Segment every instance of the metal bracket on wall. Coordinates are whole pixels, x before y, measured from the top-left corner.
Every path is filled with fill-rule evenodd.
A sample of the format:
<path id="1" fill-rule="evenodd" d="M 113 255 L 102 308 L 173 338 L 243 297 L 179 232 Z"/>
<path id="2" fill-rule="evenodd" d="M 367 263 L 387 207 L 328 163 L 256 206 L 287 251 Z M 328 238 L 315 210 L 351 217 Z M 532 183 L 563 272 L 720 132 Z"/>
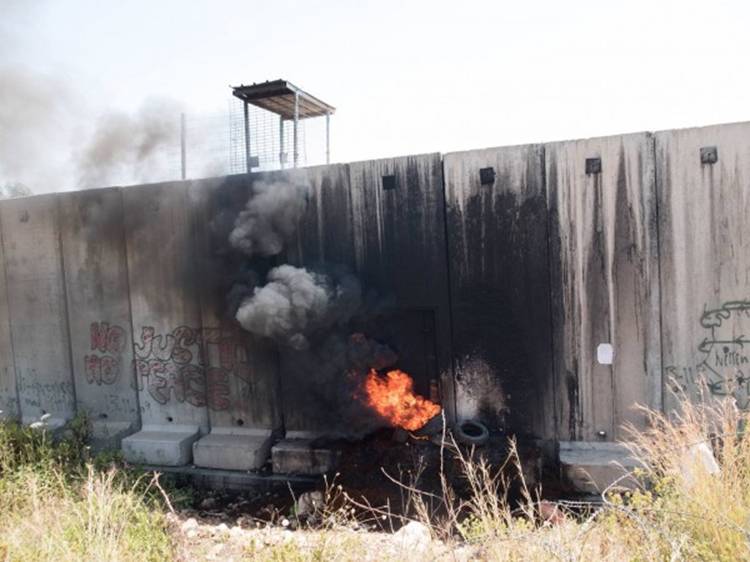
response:
<path id="1" fill-rule="evenodd" d="M 601 158 L 587 158 L 585 162 L 585 171 L 587 175 L 600 174 L 602 169 L 601 162 Z"/>
<path id="2" fill-rule="evenodd" d="M 701 164 L 715 164 L 718 160 L 718 150 L 716 146 L 709 146 L 700 148 L 700 154 Z"/>

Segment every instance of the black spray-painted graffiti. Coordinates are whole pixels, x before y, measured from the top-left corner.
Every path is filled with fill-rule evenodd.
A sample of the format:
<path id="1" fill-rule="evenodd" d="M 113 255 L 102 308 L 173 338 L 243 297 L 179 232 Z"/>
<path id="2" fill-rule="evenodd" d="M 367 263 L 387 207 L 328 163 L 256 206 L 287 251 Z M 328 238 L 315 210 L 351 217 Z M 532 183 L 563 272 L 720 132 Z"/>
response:
<path id="1" fill-rule="evenodd" d="M 141 327 L 140 335 L 133 343 L 134 358 L 132 364 L 136 377 L 136 386 L 139 391 L 147 391 L 150 397 L 162 406 L 173 399 L 180 403 L 186 402 L 197 407 L 207 407 L 214 410 L 228 410 L 231 406 L 230 380 L 233 375 L 249 383 L 251 374 L 247 351 L 237 330 L 216 328 L 197 329 L 186 326 L 181 326 L 166 334 L 158 334 L 152 326 Z M 122 354 L 127 344 L 127 336 L 124 328 L 104 322 L 91 323 L 91 350 L 98 352 L 86 355 L 84 360 L 86 379 L 91 384 L 114 384 L 119 378 L 123 369 Z"/>
<path id="2" fill-rule="evenodd" d="M 154 327 L 142 327 L 139 341 L 134 342 L 134 361 L 137 385 L 139 390 L 147 389 L 150 396 L 160 404 L 166 404 L 172 397 L 180 403 L 187 402 L 197 407 L 207 406 L 208 400 L 207 386 L 200 351 L 200 338 L 199 331 L 186 326 L 182 326 L 167 334 L 156 334 Z"/>
<path id="3" fill-rule="evenodd" d="M 150 396 L 160 404 L 165 404 L 173 398 L 179 402 L 187 402 L 197 407 L 206 406 L 214 410 L 227 410 L 231 407 L 230 377 L 234 376 L 249 382 L 251 372 L 246 349 L 235 330 L 215 328 L 194 329 L 184 325 L 167 334 L 156 334 L 153 327 L 142 327 L 140 341 L 135 343 L 135 368 L 139 390 L 146 388 Z"/>
<path id="4" fill-rule="evenodd" d="M 706 334 L 696 347 L 701 359 L 695 366 L 685 367 L 671 366 L 665 367 L 665 372 L 675 391 L 694 392 L 701 384 L 705 384 L 709 392 L 715 396 L 733 396 L 739 408 L 750 409 L 750 339 L 746 334 L 750 332 L 750 300 L 726 301 L 718 308 L 705 310 L 700 319 L 700 326 L 706 330 Z"/>

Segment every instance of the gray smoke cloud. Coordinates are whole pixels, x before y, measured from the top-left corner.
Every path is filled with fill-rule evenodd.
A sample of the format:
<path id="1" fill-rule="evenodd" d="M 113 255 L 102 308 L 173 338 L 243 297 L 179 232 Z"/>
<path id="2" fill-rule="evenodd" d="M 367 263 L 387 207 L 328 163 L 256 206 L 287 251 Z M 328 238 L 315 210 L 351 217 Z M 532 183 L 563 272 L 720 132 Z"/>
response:
<path id="1" fill-rule="evenodd" d="M 306 207 L 310 189 L 306 182 L 295 183 L 285 182 L 257 182 L 254 186 L 253 196 L 249 199 L 244 210 L 237 217 L 229 239 L 231 245 L 249 257 L 258 256 L 274 256 L 282 252 L 285 244 L 294 233 Z"/>
<path id="2" fill-rule="evenodd" d="M 71 128 L 80 111 L 69 88 L 64 82 L 54 77 L 36 74 L 16 65 L 0 64 L 0 184 L 21 183 L 38 190 L 51 190 L 60 189 L 59 178 L 68 175 L 69 163 L 65 154 L 58 151 L 58 147 L 72 143 Z"/>
<path id="3" fill-rule="evenodd" d="M 343 272 L 321 273 L 288 265 L 282 265 L 271 270 L 268 274 L 265 285 L 255 288 L 252 296 L 244 300 L 237 311 L 236 318 L 243 328 L 254 334 L 271 338 L 296 350 L 308 349 L 310 335 L 330 330 L 335 326 L 343 326 L 360 311 L 362 303 L 362 290 L 358 279 L 352 274 Z"/>
<path id="4" fill-rule="evenodd" d="M 25 185 L 36 193 L 69 190 L 78 187 L 99 187 L 107 185 L 173 179 L 179 174 L 179 166 L 168 160 L 179 151 L 179 116 L 181 109 L 173 102 L 165 100 L 149 100 L 132 113 L 118 113 L 95 107 L 92 93 L 79 87 L 55 67 L 37 68 L 28 64 L 26 55 L 36 22 L 48 1 L 0 0 L 2 11 L 0 18 L 0 186 Z M 163 150 L 171 145 L 172 151 Z"/>
<path id="5" fill-rule="evenodd" d="M 61 191 L 78 187 L 101 187 L 118 183 L 130 183 L 163 179 L 175 175 L 168 157 L 179 145 L 179 105 L 172 101 L 149 99 L 134 113 L 106 112 L 97 119 L 85 109 L 80 95 L 66 82 L 53 76 L 36 74 L 15 65 L 0 65 L 0 184 L 25 184 L 37 192 Z"/>
<path id="6" fill-rule="evenodd" d="M 168 165 L 164 157 L 167 148 L 177 146 L 179 142 L 179 111 L 173 101 L 158 99 L 148 99 L 137 112 L 131 115 L 124 113 L 109 113 L 100 118 L 95 129 L 88 142 L 80 152 L 78 159 L 78 186 L 83 187 L 101 187 L 112 183 L 124 176 L 134 178 L 139 181 L 164 175 Z"/>
<path id="7" fill-rule="evenodd" d="M 212 222 L 214 229 L 223 232 L 235 254 L 243 258 L 230 277 L 237 280 L 228 292 L 227 300 L 239 324 L 254 335 L 272 339 L 278 344 L 282 391 L 285 400 L 294 405 L 295 417 L 310 420 L 311 429 L 329 438 L 358 438 L 387 423 L 361 401 L 364 381 L 370 369 L 380 370 L 395 365 L 399 357 L 389 346 L 364 335 L 371 321 L 382 316 L 393 303 L 372 292 L 365 292 L 358 278 L 345 266 L 322 264 L 314 268 L 297 267 L 289 264 L 277 265 L 277 260 L 293 237 L 306 210 L 310 188 L 303 182 L 295 183 L 291 177 L 288 181 L 254 182 L 252 196 L 232 223 L 229 212 L 219 212 Z"/>

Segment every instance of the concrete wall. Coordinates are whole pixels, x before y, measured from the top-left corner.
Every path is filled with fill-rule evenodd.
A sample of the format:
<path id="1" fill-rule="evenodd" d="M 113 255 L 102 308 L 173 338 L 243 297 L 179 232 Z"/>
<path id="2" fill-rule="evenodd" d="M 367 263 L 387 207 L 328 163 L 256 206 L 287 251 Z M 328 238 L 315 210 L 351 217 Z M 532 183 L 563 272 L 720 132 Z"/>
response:
<path id="1" fill-rule="evenodd" d="M 265 461 L 273 432 L 281 428 L 278 363 L 274 346 L 269 342 L 255 337 L 241 329 L 229 312 L 226 297 L 233 281 L 229 275 L 226 231 L 217 227 L 216 217 L 225 212 L 235 213 L 244 207 L 252 188 L 253 176 L 234 176 L 215 180 L 196 181 L 191 184 L 189 192 L 191 204 L 196 210 L 195 237 L 193 260 L 198 281 L 203 366 L 205 373 L 210 434 L 194 445 L 194 461 L 198 466 L 243 470 L 258 469 Z"/>
<path id="2" fill-rule="evenodd" d="M 353 272 L 357 270 L 355 247 L 360 242 L 354 231 L 352 197 L 350 186 L 348 165 L 334 165 L 308 168 L 295 175 L 309 185 L 311 189 L 309 201 L 293 241 L 287 249 L 285 259 L 293 265 L 314 268 L 325 264 L 344 266 Z M 321 406 L 328 402 L 327 395 L 332 390 L 320 385 L 314 374 L 315 365 L 310 365 L 311 374 L 309 378 L 290 375 L 290 371 L 298 369 L 297 365 L 283 362 L 281 374 L 281 402 L 283 406 L 284 427 L 288 436 L 297 437 L 316 436 L 334 429 L 337 422 L 335 415 L 321 415 Z"/>
<path id="3" fill-rule="evenodd" d="M 14 357 L 12 343 L 9 307 L 5 267 L 6 262 L 4 252 L 4 245 L 2 241 L 2 229 L 0 225 L 0 259 L 2 263 L 0 270 L 0 419 L 12 419 L 20 416 Z"/>
<path id="4" fill-rule="evenodd" d="M 87 413 L 92 422 L 93 436 L 100 447 L 118 446 L 121 438 L 138 428 L 139 423 L 138 404 L 133 366 L 133 343 L 121 189 L 112 188 L 63 194 L 59 197 L 62 252 L 64 266 L 73 373 L 77 409 Z"/>
<path id="5" fill-rule="evenodd" d="M 440 154 L 430 154 L 339 165 L 315 167 L 298 172 L 312 188 L 308 207 L 286 257 L 290 263 L 311 268 L 323 263 L 345 266 L 357 275 L 366 291 L 375 293 L 383 304 L 383 315 L 362 328 L 370 337 L 386 342 L 398 355 L 397 367 L 406 371 L 414 378 L 417 391 L 429 396 L 431 385 L 440 389 L 442 403 L 452 417 L 454 406 L 451 358 L 450 315 L 446 272 L 445 235 L 445 214 Z M 290 380 L 282 374 L 282 386 L 309 384 L 305 392 L 282 390 L 286 429 L 301 435 L 326 429 L 315 425 L 320 421 L 319 406 L 326 399 L 313 400 L 309 398 L 320 393 L 313 376 L 309 381 Z"/>
<path id="6" fill-rule="evenodd" d="M 41 196 L 5 201 L 0 208 L 5 265 L 7 299 L 20 414 L 24 422 L 31 423 L 47 413 L 50 417 L 50 424 L 59 425 L 75 414 L 75 393 L 72 374 L 59 229 L 58 198 L 54 195 Z"/>
<path id="7" fill-rule="evenodd" d="M 357 270 L 366 287 L 375 288 L 381 295 L 394 297 L 400 320 L 393 323 L 394 329 L 383 328 L 400 358 L 400 368 L 412 373 L 417 391 L 428 396 L 431 382 L 439 384 L 442 403 L 450 416 L 454 415 L 454 398 L 446 247 L 445 228 L 445 203 L 442 179 L 442 165 L 439 153 L 354 163 L 349 165 L 349 179 L 351 187 Z"/>
<path id="8" fill-rule="evenodd" d="M 661 249 L 662 331 L 665 392 L 664 396 L 667 407 L 673 406 L 674 391 L 696 395 L 704 380 L 710 393 L 717 396 L 735 396 L 741 409 L 750 407 L 750 346 L 746 345 L 750 336 L 750 143 L 750 123 L 727 125 L 656 133 L 657 180 L 659 189 L 659 228 Z M 714 163 L 701 163 L 701 150 L 715 147 L 718 160 Z"/>
<path id="9" fill-rule="evenodd" d="M 402 367 L 414 374 L 419 392 L 427 394 L 438 380 L 443 404 L 451 417 L 481 417 L 495 427 L 534 437 L 593 440 L 619 438 L 623 422 L 644 423 L 633 403 L 672 407 L 666 382 L 693 393 L 704 376 L 714 394 L 735 396 L 742 407 L 748 407 L 750 358 L 746 353 L 750 270 L 746 220 L 750 204 L 750 124 L 723 126 L 454 153 L 411 156 L 282 172 L 34 197 L 0 202 L 0 410 L 30 422 L 48 412 L 58 424 L 83 409 L 92 416 L 98 437 L 116 441 L 127 433 L 131 457 L 152 462 L 189 463 L 207 436 L 269 436 L 284 424 L 288 432 L 317 432 L 315 401 L 291 399 L 273 346 L 239 331 L 224 305 L 233 266 L 217 216 L 239 212 L 257 182 L 296 174 L 313 188 L 307 210 L 284 260 L 307 267 L 323 262 L 347 265 L 362 279 L 364 286 L 392 299 L 389 320 L 368 329 L 398 350 Z M 596 350 L 602 343 L 613 345 L 612 363 L 600 361 Z M 701 164 L 701 149 L 717 147 L 718 160 Z M 246 451 L 225 464 L 261 462 Z M 478 174 L 490 167 L 495 177 L 484 185 Z"/>
<path id="10" fill-rule="evenodd" d="M 555 395 L 552 380 L 549 262 L 547 251 L 547 210 L 544 181 L 544 150 L 541 144 L 515 147 L 496 148 L 449 154 L 444 157 L 445 186 L 447 202 L 447 224 L 458 413 L 459 418 L 481 417 L 496 427 L 509 428 L 523 434 L 554 435 L 553 407 Z M 482 168 L 488 176 L 482 185 L 480 174 Z"/>
<path id="11" fill-rule="evenodd" d="M 206 385 L 202 370 L 203 360 L 200 347 L 201 316 L 198 279 L 195 258 L 195 218 L 188 194 L 188 182 L 134 187 L 123 191 L 125 220 L 127 232 L 127 253 L 134 339 L 135 368 L 143 424 L 164 424 L 187 425 L 206 431 L 208 426 Z"/>
<path id="12" fill-rule="evenodd" d="M 550 216 L 550 248 L 555 358 L 555 385 L 558 390 L 557 411 L 559 434 L 568 439 L 612 439 L 621 436 L 620 426 L 625 422 L 643 425 L 643 415 L 631 407 L 636 403 L 659 407 L 661 403 L 660 335 L 657 218 L 654 166 L 653 138 L 649 133 L 550 144 L 546 146 L 546 177 Z M 600 362 L 597 353 L 600 344 L 610 344 L 615 352 L 612 364 Z M 592 159 L 599 159 L 601 171 L 587 170 L 587 159 L 592 167 Z"/>

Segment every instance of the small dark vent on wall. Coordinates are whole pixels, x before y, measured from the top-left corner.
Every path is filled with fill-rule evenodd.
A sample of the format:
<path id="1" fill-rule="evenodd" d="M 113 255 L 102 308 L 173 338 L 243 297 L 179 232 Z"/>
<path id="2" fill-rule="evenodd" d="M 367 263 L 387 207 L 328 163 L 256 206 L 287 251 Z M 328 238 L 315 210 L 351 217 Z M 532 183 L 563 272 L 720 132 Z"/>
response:
<path id="1" fill-rule="evenodd" d="M 496 176 L 494 169 L 495 168 L 489 167 L 479 169 L 480 183 L 482 185 L 489 186 L 494 184 Z"/>
<path id="2" fill-rule="evenodd" d="M 601 158 L 587 158 L 585 162 L 585 170 L 587 175 L 600 174 L 602 170 Z"/>
<path id="3" fill-rule="evenodd" d="M 383 175 L 382 178 L 382 186 L 383 190 L 395 190 L 397 186 L 396 175 Z"/>
<path id="4" fill-rule="evenodd" d="M 718 150 L 716 146 L 709 146 L 700 148 L 700 156 L 701 164 L 715 164 L 718 160 Z"/>

